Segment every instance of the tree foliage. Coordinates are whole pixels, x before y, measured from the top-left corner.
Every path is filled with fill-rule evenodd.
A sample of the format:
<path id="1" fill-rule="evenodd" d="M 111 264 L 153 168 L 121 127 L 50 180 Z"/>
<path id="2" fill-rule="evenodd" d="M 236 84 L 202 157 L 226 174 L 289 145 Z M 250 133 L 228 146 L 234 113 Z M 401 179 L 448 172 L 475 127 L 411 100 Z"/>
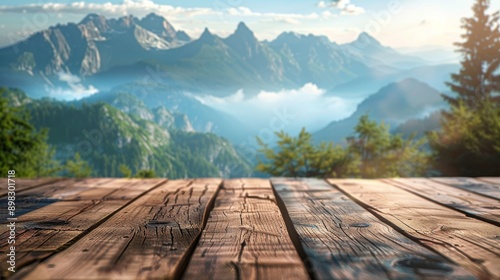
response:
<path id="1" fill-rule="evenodd" d="M 453 82 L 448 84 L 458 96 L 454 98 L 445 96 L 451 107 L 449 111 L 443 113 L 441 124 L 441 131 L 429 133 L 429 143 L 434 153 L 434 164 L 443 176 L 500 176 L 500 77 L 499 73 L 500 59 L 500 41 L 499 12 L 488 15 L 489 0 L 477 0 L 473 7 L 474 15 L 470 18 L 463 19 L 463 27 L 466 31 L 462 36 L 465 42 L 457 43 L 463 56 L 459 73 L 451 75 Z"/>
<path id="2" fill-rule="evenodd" d="M 83 178 L 90 177 L 92 170 L 88 163 L 82 159 L 79 153 L 75 153 L 74 158 L 67 161 L 65 167 L 66 175 L 70 177 L 81 178 Z"/>
<path id="3" fill-rule="evenodd" d="M 465 107 L 473 110 L 480 109 L 481 105 L 492 101 L 493 97 L 498 96 L 500 85 L 500 76 L 498 70 L 500 63 L 500 42 L 499 11 L 490 15 L 487 12 L 490 4 L 490 0 L 477 0 L 473 7 L 474 16 L 462 19 L 462 28 L 466 30 L 462 37 L 465 41 L 454 44 L 459 47 L 458 51 L 462 54 L 461 68 L 458 74 L 452 74 L 452 82 L 448 83 L 452 91 L 459 95 L 455 97 L 444 96 L 445 100 L 452 106 L 459 106 L 461 102 Z"/>
<path id="4" fill-rule="evenodd" d="M 267 173 L 273 176 L 300 177 L 360 177 L 367 178 L 405 176 L 422 176 L 426 172 L 428 163 L 428 155 L 421 150 L 423 140 L 416 141 L 411 137 L 405 140 L 399 135 L 391 135 L 387 126 L 370 120 L 367 116 L 362 116 L 355 129 L 355 134 L 348 139 L 348 145 L 344 148 L 340 146 L 323 142 L 316 146 L 312 144 L 311 134 L 303 129 L 297 137 L 292 137 L 283 132 L 275 133 L 279 138 L 276 149 L 271 148 L 258 138 L 258 142 L 261 147 L 260 152 L 264 158 L 259 159 L 257 170 Z"/>
<path id="5" fill-rule="evenodd" d="M 443 120 L 442 128 L 440 132 L 433 132 L 429 134 L 429 142 L 434 154 L 433 162 L 436 168 L 440 171 L 442 175 L 451 176 L 468 176 L 472 177 L 483 176 L 496 176 L 500 175 L 500 109 L 491 104 L 484 104 L 480 110 L 474 111 L 463 105 L 453 106 L 447 118 Z"/>
<path id="6" fill-rule="evenodd" d="M 120 164 L 119 169 L 119 170 L 123 177 L 128 178 L 132 178 L 132 172 L 130 168 L 124 164 Z"/>
<path id="7" fill-rule="evenodd" d="M 297 177 L 339 177 L 344 175 L 348 171 L 350 160 L 347 154 L 341 147 L 331 144 L 322 143 L 316 147 L 311 142 L 311 134 L 304 129 L 302 129 L 297 138 L 293 137 L 284 132 L 276 132 L 279 139 L 277 143 L 278 149 L 271 148 L 259 138 L 256 138 L 260 146 L 259 152 L 263 154 L 265 160 L 259 159 L 257 170 L 274 176 Z"/>
<path id="8" fill-rule="evenodd" d="M 58 162 L 53 159 L 54 149 L 46 143 L 48 130 L 37 131 L 31 123 L 29 114 L 24 110 L 11 104 L 6 96 L 11 90 L 4 88 L 0 88 L 0 172 L 5 175 L 7 170 L 14 169 L 21 177 L 46 177 L 55 175 L 60 169 Z"/>
<path id="9" fill-rule="evenodd" d="M 402 135 L 392 135 L 389 131 L 389 127 L 384 124 L 377 124 L 377 122 L 370 120 L 368 116 L 364 115 L 360 119 L 355 128 L 355 133 L 353 137 L 348 138 L 349 145 L 348 150 L 358 158 L 359 162 L 358 166 L 360 176 L 364 178 L 389 177 L 423 176 L 427 170 L 428 162 L 428 155 L 421 150 L 425 140 L 414 140 L 413 134 L 407 139 L 403 139 Z"/>
<path id="10" fill-rule="evenodd" d="M 154 170 L 140 170 L 136 173 L 135 177 L 138 178 L 156 178 L 156 174 L 155 174 Z"/>

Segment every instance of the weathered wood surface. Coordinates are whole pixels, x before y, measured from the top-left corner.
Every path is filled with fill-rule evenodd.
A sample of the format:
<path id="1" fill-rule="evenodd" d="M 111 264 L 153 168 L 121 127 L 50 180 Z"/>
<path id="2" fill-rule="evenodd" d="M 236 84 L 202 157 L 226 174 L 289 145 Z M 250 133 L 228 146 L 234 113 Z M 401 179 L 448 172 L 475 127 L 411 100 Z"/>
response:
<path id="1" fill-rule="evenodd" d="M 227 180 L 220 191 L 203 233 L 184 275 L 183 279 L 308 279 L 307 271 L 291 241 L 270 185 L 269 180 L 249 179 L 241 180 Z"/>
<path id="2" fill-rule="evenodd" d="M 439 205 L 428 200 L 386 183 L 374 180 L 362 180 L 346 179 L 344 180 L 329 180 L 329 182 L 351 196 L 377 216 L 393 226 L 399 229 L 412 238 L 442 254 L 472 272 L 477 276 L 484 279 L 500 279 L 500 227 L 473 218 L 467 217 L 461 213 Z"/>
<path id="3" fill-rule="evenodd" d="M 214 198 L 221 180 L 217 179 L 203 179 L 198 180 L 182 180 L 170 181 L 154 189 L 119 211 L 103 223 L 95 228 L 68 248 L 49 258 L 24 275 L 24 279 L 135 279 L 158 278 L 172 278 L 182 271 L 191 249 L 194 245 L 204 225 L 207 209 Z"/>
<path id="4" fill-rule="evenodd" d="M 404 236 L 380 220 L 336 189 L 322 180 L 312 179 L 273 179 L 272 184 L 283 204 L 283 208 L 293 227 L 291 231 L 295 231 L 306 258 L 316 279 L 436 279 L 443 278 L 454 279 L 471 276 L 469 272 Z"/>
<path id="5" fill-rule="evenodd" d="M 31 188 L 24 188 L 23 192 L 16 191 L 16 210 L 15 212 L 16 216 L 20 216 L 53 203 L 62 199 L 66 196 L 86 190 L 106 183 L 112 181 L 112 179 L 90 179 L 80 180 L 71 179 L 67 180 L 60 180 L 54 181 L 54 180 L 41 184 L 31 184 L 27 181 L 26 184 L 32 186 Z M 0 207 L 0 219 L 4 220 L 7 216 L 7 207 Z M 7 197 L 2 197 L 0 200 L 1 205 L 6 205 L 7 201 Z"/>
<path id="6" fill-rule="evenodd" d="M 437 177 L 435 178 L 431 178 L 432 180 L 448 185 L 463 189 L 500 200 L 500 185 L 496 185 L 485 181 L 469 178 L 451 178 Z"/>
<path id="7" fill-rule="evenodd" d="M 31 189 L 48 184 L 58 181 L 60 181 L 64 179 L 46 178 L 33 179 L 15 178 L 10 178 L 15 181 L 14 182 L 15 189 L 16 195 L 18 195 L 24 191 Z M 0 197 L 6 196 L 8 192 L 8 188 L 3 186 L 0 190 Z M 7 185 L 7 179 L 5 179 L 5 185 Z"/>
<path id="8" fill-rule="evenodd" d="M 47 257 L 56 252 L 116 211 L 144 192 L 152 188 L 163 180 L 157 179 L 150 180 L 126 179 L 87 179 L 85 180 L 69 180 L 62 182 L 57 182 L 52 185 L 31 190 L 23 196 L 21 202 L 44 197 L 52 201 L 45 205 L 36 204 L 38 208 L 19 217 L 16 222 L 16 252 L 18 256 L 17 267 L 20 268 L 30 263 Z M 10 246 L 7 242 L 8 233 L 6 228 L 0 237 L 0 247 L 3 252 Z M 0 255 L 1 266 L 5 268 L 7 255 Z"/>
<path id="9" fill-rule="evenodd" d="M 353 279 L 416 279 L 469 279 L 471 275 L 484 279 L 500 279 L 499 178 L 455 178 L 360 180 L 331 180 L 330 184 L 322 180 L 306 179 L 273 179 L 274 191 L 269 180 L 257 179 L 226 180 L 214 179 L 192 179 L 169 181 L 165 179 L 104 179 L 59 179 L 19 180 L 16 194 L 16 273 L 7 272 L 6 253 L 0 255 L 1 280 L 6 276 L 11 279 L 285 279 Z M 0 229 L 0 249 L 7 252 L 8 228 L 3 225 Z M 0 219 L 7 220 L 6 196 L 0 197 Z"/>
<path id="10" fill-rule="evenodd" d="M 484 221 L 489 222 L 497 226 L 500 226 L 500 203 L 498 200 L 480 195 L 458 188 L 442 184 L 431 180 L 420 178 L 399 178 L 395 179 L 381 180 L 383 181 L 411 192 L 424 198 L 464 213 L 469 216 L 480 219 Z"/>
<path id="11" fill-rule="evenodd" d="M 475 179 L 491 184 L 498 186 L 500 186 L 500 177 L 480 177 Z"/>

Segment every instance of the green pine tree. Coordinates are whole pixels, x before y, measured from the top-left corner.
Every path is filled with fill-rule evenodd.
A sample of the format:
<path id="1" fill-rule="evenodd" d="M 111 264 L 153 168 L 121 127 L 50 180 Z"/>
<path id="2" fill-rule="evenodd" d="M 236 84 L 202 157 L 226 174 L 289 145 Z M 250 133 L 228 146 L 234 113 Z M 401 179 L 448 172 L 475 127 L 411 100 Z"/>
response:
<path id="1" fill-rule="evenodd" d="M 360 176 L 364 178 L 393 177 L 424 176 L 428 166 L 428 155 L 421 150 L 425 140 L 415 141 L 412 136 L 405 140 L 401 135 L 392 135 L 389 131 L 389 127 L 383 124 L 377 124 L 377 122 L 370 120 L 368 116 L 364 115 L 360 119 L 355 128 L 355 133 L 353 137 L 348 138 L 349 148 L 349 152 L 357 156 Z"/>
<path id="2" fill-rule="evenodd" d="M 500 24 L 498 11 L 492 15 L 486 14 L 490 2 L 486 0 L 477 0 L 473 8 L 474 13 L 473 17 L 463 19 L 463 28 L 465 29 L 464 42 L 457 43 L 463 56 L 459 73 L 452 75 L 453 82 L 448 84 L 457 95 L 456 98 L 444 97 L 451 107 L 449 111 L 443 113 L 441 124 L 442 128 L 440 132 L 432 132 L 428 135 L 430 147 L 433 151 L 435 168 L 444 176 L 500 176 L 500 77 L 499 73 L 500 59 Z"/>
<path id="3" fill-rule="evenodd" d="M 55 152 L 56 152 L 55 148 L 47 143 L 48 133 L 48 129 L 43 129 L 39 135 L 40 139 L 41 138 L 39 143 L 35 149 L 35 155 L 32 159 L 32 166 L 33 172 L 35 177 L 39 178 L 44 177 L 51 177 L 56 176 L 62 169 L 60 162 L 54 158 Z"/>
<path id="4" fill-rule="evenodd" d="M 6 174 L 7 170 L 14 169 L 19 176 L 24 177 L 38 177 L 53 176 L 59 171 L 58 164 L 53 158 L 54 153 L 53 149 L 46 144 L 47 135 L 47 131 L 42 131 L 38 132 L 30 122 L 30 116 L 26 111 L 9 103 L 8 94 L 16 94 L 5 88 L 0 88 L 0 170 L 1 174 Z"/>
<path id="5" fill-rule="evenodd" d="M 69 178 L 70 177 L 79 178 L 83 178 L 90 177 L 92 170 L 88 163 L 82 159 L 79 153 L 74 154 L 74 158 L 67 161 L 65 167 L 66 172 Z"/>
<path id="6" fill-rule="evenodd" d="M 119 170 L 123 177 L 128 178 L 132 178 L 132 172 L 130 168 L 124 164 L 120 164 L 119 169 Z"/>
<path id="7" fill-rule="evenodd" d="M 445 100 L 452 106 L 459 106 L 459 103 L 473 110 L 479 109 L 482 104 L 490 102 L 500 93 L 500 76 L 498 70 L 500 63 L 500 42 L 499 11 L 489 15 L 487 11 L 490 5 L 490 0 L 477 0 L 473 7 L 474 14 L 472 17 L 462 19 L 462 28 L 466 30 L 462 37 L 465 41 L 454 44 L 459 47 L 458 51 L 462 54 L 461 68 L 458 74 L 452 74 L 452 82 L 448 83 L 452 91 L 459 95 L 456 97 L 444 96 Z"/>

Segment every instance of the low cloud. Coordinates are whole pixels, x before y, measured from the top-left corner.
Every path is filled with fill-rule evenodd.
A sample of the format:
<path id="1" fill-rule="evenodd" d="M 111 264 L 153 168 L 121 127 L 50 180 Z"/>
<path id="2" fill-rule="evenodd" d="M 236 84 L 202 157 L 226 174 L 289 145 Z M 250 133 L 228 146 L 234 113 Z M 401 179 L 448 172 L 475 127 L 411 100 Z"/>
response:
<path id="1" fill-rule="evenodd" d="M 244 92 L 241 90 L 230 96 L 222 98 L 211 96 L 195 97 L 203 103 L 218 110 L 228 113 L 255 129 L 269 128 L 271 119 L 273 119 L 276 110 L 283 110 L 290 114 L 294 115 L 294 120 L 285 127 L 286 132 L 295 134 L 299 132 L 302 127 L 307 127 L 308 131 L 313 132 L 322 128 L 332 121 L 342 119 L 352 114 L 360 100 L 351 100 L 333 96 L 325 96 L 325 90 L 319 88 L 313 84 L 309 83 L 298 89 L 284 90 L 275 92 L 267 91 L 262 91 L 251 97 L 246 97 Z"/>
<path id="2" fill-rule="evenodd" d="M 80 99 L 87 96 L 97 93 L 98 91 L 93 85 L 85 86 L 82 83 L 79 77 L 66 72 L 58 72 L 58 80 L 66 85 L 64 86 L 57 86 L 47 87 L 46 89 L 49 93 L 51 97 L 64 100 L 71 100 Z"/>

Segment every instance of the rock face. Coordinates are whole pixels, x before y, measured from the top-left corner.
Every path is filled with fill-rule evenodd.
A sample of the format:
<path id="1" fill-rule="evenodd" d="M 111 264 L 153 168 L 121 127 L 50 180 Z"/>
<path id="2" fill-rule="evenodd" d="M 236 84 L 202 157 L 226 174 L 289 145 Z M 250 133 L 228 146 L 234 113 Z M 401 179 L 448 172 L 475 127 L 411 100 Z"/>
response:
<path id="1" fill-rule="evenodd" d="M 261 79 L 267 82 L 273 82 L 280 83 L 285 80 L 283 69 L 283 65 L 281 57 L 270 49 L 268 46 L 258 41 L 253 32 L 242 22 L 240 22 L 235 32 L 223 41 L 235 52 L 235 53 L 252 67 L 259 74 Z"/>
<path id="2" fill-rule="evenodd" d="M 154 118 L 154 122 L 158 124 L 160 127 L 171 130 L 174 129 L 186 132 L 196 132 L 192 125 L 187 115 L 181 113 L 173 112 L 173 113 L 163 106 L 159 106 L 153 110 Z"/>
<path id="3" fill-rule="evenodd" d="M 78 24 L 71 23 L 64 25 L 58 25 L 36 33 L 27 39 L 6 48 L 0 49 L 0 56 L 3 66 L 10 66 L 13 70 L 29 73 L 27 74 L 39 73 L 45 76 L 56 75 L 60 72 L 70 73 L 81 76 L 90 76 L 100 71 L 105 70 L 122 63 L 133 63 L 144 57 L 147 51 L 156 49 L 163 50 L 180 46 L 190 41 L 190 37 L 183 31 L 177 32 L 165 18 L 152 13 L 141 19 L 130 15 L 115 19 L 108 19 L 98 14 L 89 14 Z"/>
<path id="4" fill-rule="evenodd" d="M 139 25 L 145 29 L 155 34 L 168 42 L 173 42 L 177 40 L 177 35 L 176 31 L 170 23 L 164 18 L 153 13 L 150 13 L 139 22 Z"/>

